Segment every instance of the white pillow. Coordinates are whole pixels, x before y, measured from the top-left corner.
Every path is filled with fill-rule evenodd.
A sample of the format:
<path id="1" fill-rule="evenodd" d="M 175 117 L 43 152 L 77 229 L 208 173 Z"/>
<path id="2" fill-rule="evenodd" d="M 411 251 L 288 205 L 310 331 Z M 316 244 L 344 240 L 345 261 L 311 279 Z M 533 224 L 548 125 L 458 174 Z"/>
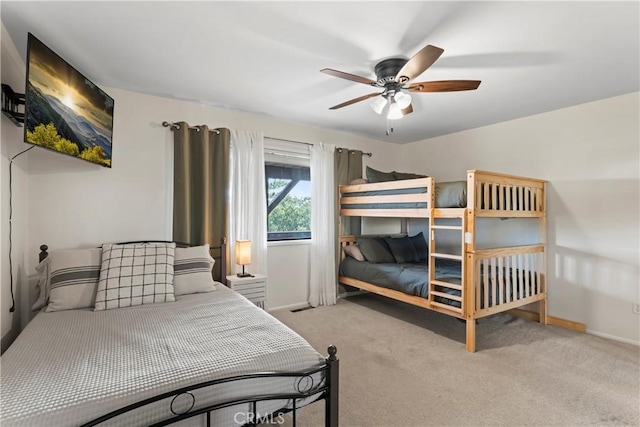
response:
<path id="1" fill-rule="evenodd" d="M 54 251 L 49 255 L 50 261 L 49 303 L 46 312 L 93 307 L 94 305 L 100 270 L 102 249 L 97 248 L 90 249 Z"/>
<path id="2" fill-rule="evenodd" d="M 358 244 L 349 244 L 351 245 L 347 245 L 343 246 L 343 249 L 346 255 L 350 256 L 355 259 L 359 261 L 365 261 L 364 255 L 362 253 L 357 245 Z"/>
<path id="3" fill-rule="evenodd" d="M 212 269 L 216 261 L 211 257 L 209 243 L 205 245 L 185 248 L 175 248 L 174 275 L 174 291 L 175 295 L 181 295 L 204 292 L 216 291 L 216 286 L 212 276 Z"/>
<path id="4" fill-rule="evenodd" d="M 102 250 L 98 248 L 91 249 L 63 250 L 52 251 L 36 268 L 39 273 L 38 287 L 41 295 L 31 309 L 38 310 L 47 304 L 46 311 L 50 312 L 73 309 L 77 309 L 93 307 L 98 283 L 101 261 Z"/>
<path id="5" fill-rule="evenodd" d="M 369 181 L 366 179 L 360 178 L 358 178 L 353 180 L 349 183 L 352 185 L 367 184 Z"/>
<path id="6" fill-rule="evenodd" d="M 175 301 L 173 281 L 174 271 L 175 243 L 151 243 L 139 244 L 104 244 L 102 250 L 102 258 L 99 282 L 95 302 L 95 310 L 102 310 L 154 303 Z"/>
<path id="7" fill-rule="evenodd" d="M 39 263 L 36 267 L 36 271 L 38 272 L 38 281 L 36 285 L 36 288 L 39 294 L 39 296 L 35 303 L 32 306 L 32 311 L 36 311 L 39 310 L 47 304 L 49 297 L 50 265 L 50 257 L 47 257 Z"/>

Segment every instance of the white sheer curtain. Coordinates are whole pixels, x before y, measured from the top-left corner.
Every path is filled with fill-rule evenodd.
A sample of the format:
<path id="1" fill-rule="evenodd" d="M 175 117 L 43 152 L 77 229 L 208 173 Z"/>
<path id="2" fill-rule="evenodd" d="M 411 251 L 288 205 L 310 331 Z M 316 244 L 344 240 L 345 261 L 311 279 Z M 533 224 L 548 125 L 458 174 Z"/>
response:
<path id="1" fill-rule="evenodd" d="M 332 305 L 336 303 L 336 240 L 335 229 L 336 213 L 335 208 L 334 157 L 335 145 L 320 143 L 312 146 L 310 156 L 310 170 L 312 191 L 311 212 L 311 230 L 312 238 L 310 252 L 310 292 L 309 303 L 313 307 L 320 305 Z"/>
<path id="2" fill-rule="evenodd" d="M 265 274 L 267 273 L 267 224 L 264 159 L 264 135 L 260 132 L 252 132 L 233 130 L 230 139 L 231 149 L 230 174 L 231 188 L 229 213 L 230 217 L 229 228 L 230 274 L 234 274 L 238 268 L 235 262 L 235 240 L 251 240 L 251 264 L 245 267 L 247 272 Z"/>

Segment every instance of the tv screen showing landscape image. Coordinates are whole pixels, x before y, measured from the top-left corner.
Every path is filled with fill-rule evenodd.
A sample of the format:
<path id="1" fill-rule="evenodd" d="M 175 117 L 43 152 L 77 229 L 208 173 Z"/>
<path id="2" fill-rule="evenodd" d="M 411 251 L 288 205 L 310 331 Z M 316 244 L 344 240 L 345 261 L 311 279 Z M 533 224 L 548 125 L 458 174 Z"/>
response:
<path id="1" fill-rule="evenodd" d="M 29 32 L 28 39 L 26 92 L 25 103 L 25 142 L 43 147 L 107 167 L 111 167 L 113 118 L 114 100 Z"/>

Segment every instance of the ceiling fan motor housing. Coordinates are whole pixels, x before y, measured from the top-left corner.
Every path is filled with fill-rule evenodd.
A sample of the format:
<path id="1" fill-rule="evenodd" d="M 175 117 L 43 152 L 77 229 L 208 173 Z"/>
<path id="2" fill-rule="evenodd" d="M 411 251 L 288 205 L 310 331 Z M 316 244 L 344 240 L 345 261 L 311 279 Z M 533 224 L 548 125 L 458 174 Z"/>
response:
<path id="1" fill-rule="evenodd" d="M 390 58 L 377 63 L 374 70 L 377 78 L 377 82 L 380 87 L 386 87 L 390 83 L 394 83 L 394 85 L 398 85 L 395 79 L 397 74 L 408 61 L 407 59 L 399 58 Z"/>

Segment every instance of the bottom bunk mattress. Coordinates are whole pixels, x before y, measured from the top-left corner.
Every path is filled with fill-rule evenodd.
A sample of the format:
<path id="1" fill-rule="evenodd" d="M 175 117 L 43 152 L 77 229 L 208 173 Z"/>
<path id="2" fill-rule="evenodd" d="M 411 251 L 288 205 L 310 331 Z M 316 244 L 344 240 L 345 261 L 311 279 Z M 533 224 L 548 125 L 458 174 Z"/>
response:
<path id="1" fill-rule="evenodd" d="M 359 261 L 346 255 L 340 266 L 340 275 L 352 278 L 419 297 L 428 298 L 429 286 L 429 272 L 427 263 L 375 263 L 364 261 Z M 453 283 L 461 284 L 461 262 L 456 260 L 440 259 L 436 261 L 436 278 Z"/>
<path id="2" fill-rule="evenodd" d="M 374 263 L 366 261 L 359 261 L 349 256 L 345 256 L 340 266 L 340 276 L 348 277 L 382 287 L 395 290 L 409 295 L 429 298 L 429 272 L 427 263 Z M 484 266 L 480 266 L 478 273 L 482 284 L 477 295 L 477 309 L 491 308 L 501 302 L 518 300 L 533 295 L 538 295 L 542 291 L 541 277 L 533 270 L 516 269 L 508 268 L 492 269 L 488 267 L 486 275 Z M 436 265 L 435 278 L 440 281 L 461 285 L 461 261 L 446 259 L 436 259 Z M 456 300 L 438 296 L 434 300 L 438 302 L 460 308 L 461 304 Z M 460 291 L 436 285 L 435 290 L 460 297 Z"/>
<path id="3" fill-rule="evenodd" d="M 324 358 L 296 333 L 240 295 L 219 284 L 214 292 L 179 296 L 175 302 L 153 304 L 102 311 L 72 310 L 38 314 L 3 355 L 1 384 L 3 397 L 0 421 L 2 425 L 79 425 L 135 402 L 180 388 L 215 379 L 258 372 L 297 372 L 324 365 Z M 242 382 L 217 385 L 213 388 L 194 391 L 194 410 L 219 402 L 245 396 L 281 392 L 290 393 L 296 390 L 296 378 L 253 378 Z M 129 413 L 110 421 L 109 425 L 149 425 L 171 416 L 170 399 Z M 247 403 L 241 407 L 227 408 L 225 413 L 212 413 L 212 425 L 228 425 L 243 424 L 247 416 L 233 417 L 239 411 L 252 412 Z M 271 401 L 258 403 L 258 413 L 266 414 L 290 405 L 289 401 Z M 322 383 L 319 372 L 314 378 L 315 384 Z M 190 423 L 201 422 L 193 418 Z"/>

